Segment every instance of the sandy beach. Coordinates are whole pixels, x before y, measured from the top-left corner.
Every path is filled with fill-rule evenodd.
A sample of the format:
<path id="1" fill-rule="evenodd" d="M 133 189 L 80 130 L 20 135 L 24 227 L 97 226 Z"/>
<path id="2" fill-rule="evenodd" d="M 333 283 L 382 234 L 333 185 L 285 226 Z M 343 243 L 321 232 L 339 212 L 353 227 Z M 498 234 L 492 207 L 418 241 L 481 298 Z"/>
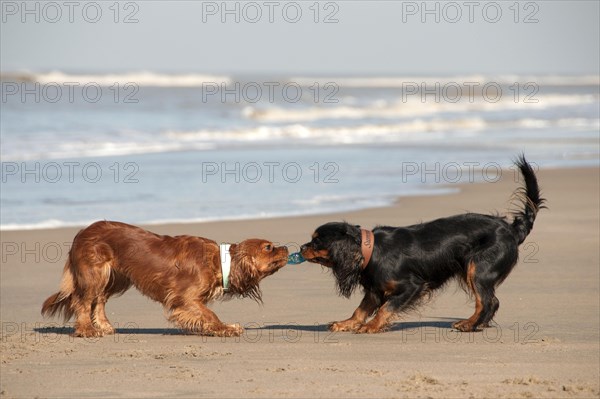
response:
<path id="1" fill-rule="evenodd" d="M 42 301 L 57 290 L 67 251 L 78 228 L 2 232 L 1 297 L 1 398 L 223 397 L 228 398 L 279 397 L 408 397 L 596 398 L 600 395 L 599 246 L 599 169 L 542 170 L 538 177 L 549 208 L 539 213 L 534 229 L 521 248 L 519 264 L 497 292 L 500 303 L 494 327 L 478 333 L 461 333 L 451 329 L 452 321 L 472 315 L 473 304 L 455 284 L 434 296 L 431 302 L 416 311 L 403 315 L 389 332 L 373 335 L 327 332 L 327 322 L 348 318 L 361 299 L 358 291 L 349 300 L 336 296 L 333 279 L 325 269 L 310 263 L 286 267 L 262 283 L 264 306 L 247 299 L 213 303 L 212 307 L 222 320 L 247 327 L 243 337 L 227 339 L 184 335 L 165 320 L 162 307 L 133 289 L 107 303 L 107 314 L 118 334 L 98 339 L 72 338 L 61 320 L 44 320 L 40 314 Z M 343 219 L 370 228 L 378 224 L 406 225 L 467 211 L 486 213 L 509 210 L 509 197 L 517 186 L 513 172 L 505 172 L 500 182 L 463 185 L 458 193 L 441 196 L 400 198 L 394 206 L 338 214 L 211 223 L 150 226 L 150 230 L 163 234 L 190 234 L 233 242 L 252 237 L 268 238 L 296 250 L 320 223 Z"/>

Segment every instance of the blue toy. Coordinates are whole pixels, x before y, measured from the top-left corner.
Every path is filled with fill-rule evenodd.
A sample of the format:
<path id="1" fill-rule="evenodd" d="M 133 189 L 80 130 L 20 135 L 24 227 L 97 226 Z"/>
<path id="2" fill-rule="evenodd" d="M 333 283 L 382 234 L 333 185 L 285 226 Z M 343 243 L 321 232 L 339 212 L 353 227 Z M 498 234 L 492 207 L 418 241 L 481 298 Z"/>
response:
<path id="1" fill-rule="evenodd" d="M 299 264 L 305 261 L 305 260 L 301 254 L 300 252 L 289 254 L 287 264 Z"/>

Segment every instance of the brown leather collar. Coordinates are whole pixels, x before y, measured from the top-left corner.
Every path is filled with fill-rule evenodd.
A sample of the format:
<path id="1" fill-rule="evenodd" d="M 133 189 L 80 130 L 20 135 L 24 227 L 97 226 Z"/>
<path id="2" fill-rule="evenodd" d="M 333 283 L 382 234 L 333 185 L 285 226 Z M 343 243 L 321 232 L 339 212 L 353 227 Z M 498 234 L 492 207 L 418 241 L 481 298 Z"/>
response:
<path id="1" fill-rule="evenodd" d="M 371 258 L 373 252 L 374 246 L 374 235 L 372 231 L 364 229 L 361 229 L 361 249 L 364 260 L 362 266 L 363 270 L 367 266 Z"/>

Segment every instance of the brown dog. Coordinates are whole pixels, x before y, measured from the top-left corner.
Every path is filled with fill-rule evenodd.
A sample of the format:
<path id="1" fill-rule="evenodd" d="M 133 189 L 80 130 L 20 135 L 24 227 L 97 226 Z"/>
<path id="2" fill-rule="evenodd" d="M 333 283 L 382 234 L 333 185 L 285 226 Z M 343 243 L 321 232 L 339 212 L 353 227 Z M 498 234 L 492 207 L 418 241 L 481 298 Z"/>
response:
<path id="1" fill-rule="evenodd" d="M 42 315 L 64 314 L 65 321 L 76 315 L 74 336 L 92 337 L 115 333 L 105 314 L 105 302 L 113 295 L 123 293 L 133 285 L 146 296 L 163 304 L 169 315 L 168 319 L 184 330 L 198 334 L 222 336 L 239 336 L 243 330 L 239 326 L 224 324 L 206 305 L 209 301 L 222 297 L 250 297 L 261 302 L 259 283 L 263 278 L 276 272 L 287 263 L 288 251 L 286 247 L 275 247 L 271 242 L 260 239 L 251 239 L 229 246 L 230 264 L 230 278 L 223 274 L 220 246 L 215 242 L 205 238 L 189 236 L 162 236 L 131 225 L 117 222 L 99 221 L 80 231 L 74 239 L 64 270 L 59 292 L 49 297 L 44 303 L 42 309 Z"/>

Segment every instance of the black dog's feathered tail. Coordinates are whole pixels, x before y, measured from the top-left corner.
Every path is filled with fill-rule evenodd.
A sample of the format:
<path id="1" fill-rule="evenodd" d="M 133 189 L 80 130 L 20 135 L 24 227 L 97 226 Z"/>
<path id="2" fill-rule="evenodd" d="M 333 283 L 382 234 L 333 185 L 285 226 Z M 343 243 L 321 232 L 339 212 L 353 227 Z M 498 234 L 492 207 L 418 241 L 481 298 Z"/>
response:
<path id="1" fill-rule="evenodd" d="M 538 211 L 544 208 L 545 199 L 541 198 L 537 179 L 533 169 L 526 160 L 523 154 L 514 162 L 520 171 L 524 181 L 524 186 L 517 189 L 513 195 L 516 200 L 522 205 L 522 209 L 513 212 L 514 218 L 512 223 L 512 227 L 515 232 L 519 245 L 523 242 L 533 228 L 534 222 Z"/>

